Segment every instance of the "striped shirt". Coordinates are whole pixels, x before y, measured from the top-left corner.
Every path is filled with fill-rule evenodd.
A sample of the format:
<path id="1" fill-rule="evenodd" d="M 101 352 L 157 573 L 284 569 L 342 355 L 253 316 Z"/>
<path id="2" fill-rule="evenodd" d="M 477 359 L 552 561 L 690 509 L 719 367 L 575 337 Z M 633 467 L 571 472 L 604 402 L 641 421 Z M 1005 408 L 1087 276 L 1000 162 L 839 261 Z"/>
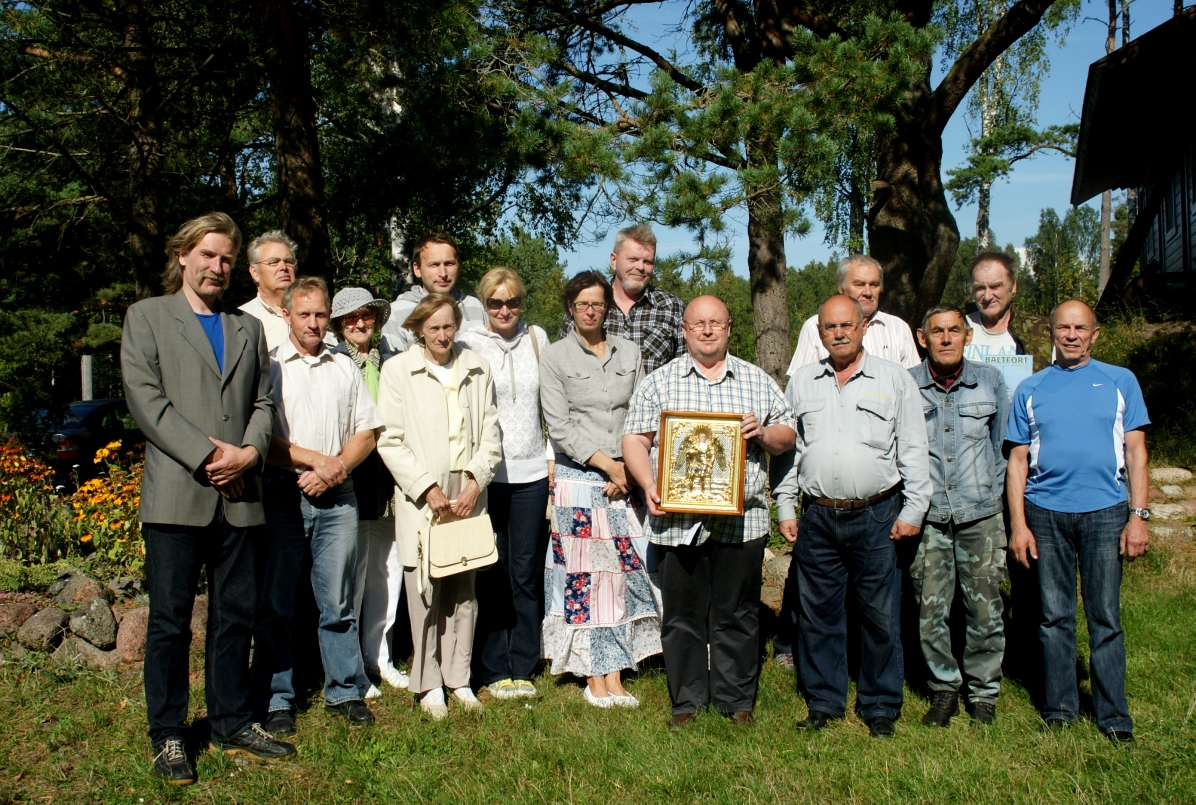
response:
<path id="1" fill-rule="evenodd" d="M 909 370 L 921 362 L 910 327 L 903 319 L 878 310 L 872 317 L 864 334 L 863 345 L 865 351 L 874 356 L 897 363 Z M 808 318 L 801 330 L 796 351 L 786 372 L 791 378 L 799 368 L 826 359 L 829 355 L 819 336 L 817 315 Z"/>
<path id="2" fill-rule="evenodd" d="M 709 381 L 687 352 L 646 378 L 632 397 L 624 428 L 624 434 L 656 434 L 663 410 L 739 414 L 754 412 L 762 426 L 783 425 L 796 429 L 796 420 L 778 385 L 761 368 L 727 354 L 723 376 Z M 645 530 L 651 542 L 667 546 L 686 544 L 700 545 L 710 538 L 718 542 L 737 543 L 768 535 L 770 527 L 770 514 L 765 493 L 768 459 L 765 451 L 755 440 L 747 443 L 744 485 L 744 512 L 742 516 L 674 513 L 662 517 L 648 516 Z M 658 436 L 654 436 L 651 458 L 653 468 L 657 468 Z"/>

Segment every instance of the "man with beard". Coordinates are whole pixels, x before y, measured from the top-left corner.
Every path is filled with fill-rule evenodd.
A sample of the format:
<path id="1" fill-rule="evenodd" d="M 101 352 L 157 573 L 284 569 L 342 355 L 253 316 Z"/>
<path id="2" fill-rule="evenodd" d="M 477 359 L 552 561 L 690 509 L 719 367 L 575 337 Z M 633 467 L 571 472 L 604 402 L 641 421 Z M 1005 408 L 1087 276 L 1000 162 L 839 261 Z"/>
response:
<path id="1" fill-rule="evenodd" d="M 144 683 L 155 774 L 178 786 L 196 782 L 195 766 L 186 749 L 192 611 L 200 569 L 206 566 L 209 595 L 208 627 L 205 651 L 205 695 L 213 742 L 227 754 L 245 753 L 262 760 L 294 755 L 294 746 L 274 739 L 252 720 L 249 698 L 249 655 L 256 593 L 252 537 L 265 521 L 258 470 L 267 452 L 274 413 L 266 343 L 257 319 L 220 303 L 242 238 L 237 225 L 224 213 L 210 213 L 186 222 L 169 241 L 163 296 L 141 300 L 127 310 L 121 346 L 122 377 L 128 406 L 146 437 L 146 459 L 140 506 L 150 610 L 146 636 Z"/>
<path id="2" fill-rule="evenodd" d="M 617 231 L 613 252 L 610 256 L 615 304 L 607 313 L 605 326 L 608 334 L 632 340 L 640 349 L 646 376 L 685 352 L 685 338 L 682 327 L 686 307 L 678 297 L 651 284 L 650 280 L 654 271 L 657 240 L 651 228 L 644 223 Z M 573 318 L 567 312 L 560 331 L 562 339 L 574 326 Z"/>
<path id="3" fill-rule="evenodd" d="M 897 605 L 901 587 L 894 542 L 917 535 L 932 496 L 925 424 L 919 390 L 909 373 L 899 365 L 864 351 L 864 313 L 858 300 L 840 294 L 824 302 L 819 313 L 819 327 L 828 358 L 800 368 L 789 383 L 785 396 L 798 422 L 798 437 L 792 465 L 775 490 L 781 534 L 795 544 L 793 572 L 798 572 L 798 662 L 803 691 L 810 713 L 797 727 L 816 731 L 845 716 L 848 678 L 845 596 L 850 585 L 860 605 L 862 652 L 857 688 L 857 708 L 874 738 L 892 737 L 903 703 L 903 669 Z M 799 533 L 796 511 L 800 494 L 802 513 Z"/>

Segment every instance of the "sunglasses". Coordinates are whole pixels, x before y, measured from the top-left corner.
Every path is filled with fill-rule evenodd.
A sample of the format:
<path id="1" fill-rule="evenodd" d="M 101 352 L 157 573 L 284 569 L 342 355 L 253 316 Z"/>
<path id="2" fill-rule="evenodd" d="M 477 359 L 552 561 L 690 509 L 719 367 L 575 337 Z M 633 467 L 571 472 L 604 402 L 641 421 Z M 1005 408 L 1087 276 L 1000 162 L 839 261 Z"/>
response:
<path id="1" fill-rule="evenodd" d="M 505 307 L 513 311 L 520 309 L 523 301 L 522 297 L 515 296 L 508 299 L 500 299 L 492 297 L 486 300 L 486 306 L 488 310 L 495 312 L 499 311 Z"/>

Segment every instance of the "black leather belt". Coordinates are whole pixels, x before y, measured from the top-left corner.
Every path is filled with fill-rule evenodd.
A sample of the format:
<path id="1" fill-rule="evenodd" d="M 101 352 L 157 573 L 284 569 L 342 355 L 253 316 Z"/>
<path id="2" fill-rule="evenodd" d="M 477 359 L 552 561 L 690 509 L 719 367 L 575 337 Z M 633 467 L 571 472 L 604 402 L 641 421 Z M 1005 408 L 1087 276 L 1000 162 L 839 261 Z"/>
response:
<path id="1" fill-rule="evenodd" d="M 805 499 L 815 504 L 841 510 L 859 510 L 879 503 L 891 497 L 901 489 L 901 483 L 887 490 L 865 499 L 837 499 L 809 496 L 804 495 Z"/>

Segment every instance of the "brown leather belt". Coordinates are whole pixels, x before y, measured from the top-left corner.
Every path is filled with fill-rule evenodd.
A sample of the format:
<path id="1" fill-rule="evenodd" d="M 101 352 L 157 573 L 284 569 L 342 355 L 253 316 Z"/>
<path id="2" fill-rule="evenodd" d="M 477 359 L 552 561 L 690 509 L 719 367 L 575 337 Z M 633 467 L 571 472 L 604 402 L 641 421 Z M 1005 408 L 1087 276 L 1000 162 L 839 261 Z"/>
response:
<path id="1" fill-rule="evenodd" d="M 902 485 L 898 484 L 888 490 L 864 499 L 834 499 L 809 496 L 808 500 L 815 504 L 841 510 L 857 510 L 880 503 L 897 493 Z"/>

